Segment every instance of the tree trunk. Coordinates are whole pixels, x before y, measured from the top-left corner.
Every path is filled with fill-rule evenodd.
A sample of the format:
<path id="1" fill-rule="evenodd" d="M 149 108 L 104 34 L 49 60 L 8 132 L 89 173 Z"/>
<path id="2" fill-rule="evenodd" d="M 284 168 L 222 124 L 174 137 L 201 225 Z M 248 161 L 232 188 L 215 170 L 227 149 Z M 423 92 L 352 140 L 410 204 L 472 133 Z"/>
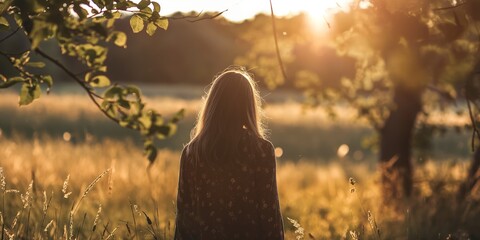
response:
<path id="1" fill-rule="evenodd" d="M 467 177 L 465 181 L 460 187 L 458 197 L 460 201 L 466 200 L 472 191 L 476 188 L 480 187 L 479 185 L 480 179 L 480 147 L 477 147 L 474 154 L 473 155 L 472 163 L 469 170 Z"/>
<path id="2" fill-rule="evenodd" d="M 394 90 L 394 96 L 393 100 L 395 105 L 380 132 L 380 164 L 384 196 L 388 199 L 393 198 L 397 199 L 399 198 L 411 196 L 413 186 L 412 177 L 413 172 L 411 158 L 412 136 L 413 136 L 416 119 L 418 114 L 421 110 L 421 90 L 408 88 L 397 85 Z"/>

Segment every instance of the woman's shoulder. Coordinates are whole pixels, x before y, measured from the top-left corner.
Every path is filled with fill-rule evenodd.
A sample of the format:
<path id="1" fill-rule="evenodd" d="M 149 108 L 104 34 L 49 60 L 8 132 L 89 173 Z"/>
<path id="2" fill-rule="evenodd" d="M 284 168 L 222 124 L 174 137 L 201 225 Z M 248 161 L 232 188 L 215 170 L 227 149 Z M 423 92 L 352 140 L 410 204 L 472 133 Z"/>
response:
<path id="1" fill-rule="evenodd" d="M 253 149 L 249 149 L 260 153 L 259 155 L 262 157 L 273 155 L 274 151 L 274 147 L 273 145 L 268 139 L 261 137 L 249 132 L 248 131 L 246 135 L 244 138 L 243 144 L 248 145 L 244 147 L 248 147 L 249 146 Z"/>
<path id="2" fill-rule="evenodd" d="M 259 137 L 257 141 L 258 141 L 258 145 L 262 148 L 262 150 L 269 152 L 274 152 L 274 147 L 271 141 L 268 140 L 264 138 Z"/>

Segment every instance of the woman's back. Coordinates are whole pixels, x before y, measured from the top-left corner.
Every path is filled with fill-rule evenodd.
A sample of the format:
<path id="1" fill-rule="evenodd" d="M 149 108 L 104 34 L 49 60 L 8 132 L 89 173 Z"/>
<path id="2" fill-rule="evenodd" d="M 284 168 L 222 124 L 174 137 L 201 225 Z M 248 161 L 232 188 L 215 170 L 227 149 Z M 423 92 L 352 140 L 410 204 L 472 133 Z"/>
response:
<path id="1" fill-rule="evenodd" d="M 216 161 L 192 154 L 188 145 L 182 152 L 177 203 L 177 217 L 175 239 L 283 239 L 283 225 L 279 205 L 276 182 L 275 159 L 273 147 L 270 142 L 259 137 L 245 129 L 239 142 L 235 156 L 227 156 L 221 157 Z"/>

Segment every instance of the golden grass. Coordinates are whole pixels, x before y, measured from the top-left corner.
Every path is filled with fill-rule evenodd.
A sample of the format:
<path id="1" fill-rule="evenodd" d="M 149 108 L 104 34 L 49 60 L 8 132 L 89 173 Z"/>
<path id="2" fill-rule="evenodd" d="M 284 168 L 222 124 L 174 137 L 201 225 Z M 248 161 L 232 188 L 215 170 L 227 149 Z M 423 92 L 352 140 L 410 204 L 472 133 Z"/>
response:
<path id="1" fill-rule="evenodd" d="M 139 148 L 129 140 L 119 140 L 86 138 L 85 142 L 67 142 L 57 138 L 37 134 L 31 139 L 17 136 L 3 137 L 0 130 L 0 166 L 5 177 L 6 188 L 1 193 L 0 223 L 5 225 L 6 235 L 15 234 L 16 238 L 55 239 L 114 239 L 170 239 L 173 233 L 175 201 L 178 173 L 179 152 L 164 149 L 160 151 L 157 162 L 147 170 L 148 164 Z M 302 161 L 294 163 L 282 158 L 277 171 L 279 192 L 287 239 L 294 239 L 302 236 L 306 239 L 444 239 L 450 234 L 457 237 L 466 234 L 473 239 L 480 238 L 480 231 L 476 225 L 480 220 L 478 194 L 466 205 L 457 203 L 455 197 L 459 182 L 465 177 L 467 163 L 431 162 L 417 168 L 415 180 L 416 192 L 414 198 L 393 209 L 383 202 L 375 169 L 365 163 L 353 163 L 346 159 L 337 159 L 325 164 Z M 29 106 L 18 108 L 16 93 L 2 92 L 0 106 L 2 113 L 13 114 L 14 118 L 23 118 L 33 125 L 40 126 L 49 119 L 77 122 L 87 118 L 96 121 L 104 118 L 84 95 L 54 95 L 44 96 Z M 292 126 L 322 128 L 327 128 L 335 124 L 350 124 L 356 113 L 352 109 L 337 107 L 338 111 L 342 113 L 336 121 L 331 121 L 321 108 L 305 111 L 296 101 L 267 102 L 265 109 L 267 120 L 279 126 Z M 157 96 L 145 99 L 149 106 L 168 116 L 181 108 L 186 108 L 187 118 L 194 118 L 202 102 L 198 99 L 184 99 L 168 96 Z M 447 121 L 460 126 L 464 120 L 452 114 L 445 117 L 439 116 L 438 121 Z M 355 186 L 348 183 L 351 176 L 356 180 Z M 355 126 L 367 124 L 355 122 Z"/>
<path id="2" fill-rule="evenodd" d="M 333 125 L 344 124 L 350 125 L 354 121 L 356 126 L 366 127 L 368 124 L 365 119 L 358 119 L 357 112 L 353 108 L 345 106 L 337 106 L 333 107 L 334 111 L 337 115 L 334 122 L 322 107 L 312 108 L 302 107 L 298 100 L 290 99 L 286 93 L 274 93 L 272 98 L 281 99 L 281 101 L 273 102 L 266 102 L 264 105 L 265 114 L 267 121 L 282 125 L 297 125 L 327 128 Z M 67 120 L 73 121 L 78 119 L 83 116 L 96 117 L 101 117 L 101 114 L 83 93 L 77 94 L 68 94 L 56 95 L 55 93 L 48 95 L 44 95 L 38 100 L 34 101 L 31 105 L 22 107 L 18 109 L 18 93 L 9 91 L 2 93 L 2 101 L 0 101 L 0 109 L 12 109 L 24 116 L 31 114 L 35 114 L 55 116 L 61 116 Z M 169 86 L 156 86 L 152 89 L 158 88 L 162 92 L 152 97 L 144 97 L 148 107 L 156 110 L 166 116 L 170 116 L 182 108 L 186 110 L 186 116 L 195 118 L 197 113 L 201 106 L 201 98 L 187 98 L 177 97 L 177 95 L 189 95 L 200 96 L 203 90 L 199 87 L 177 88 Z M 441 112 L 432 110 L 429 115 L 426 121 L 433 124 L 439 124 L 449 126 L 463 126 L 469 123 L 469 118 L 467 114 L 458 115 L 452 112 Z M 166 95 L 160 95 L 164 92 L 173 92 Z M 76 111 L 71 111 L 73 105 Z"/>
<path id="3" fill-rule="evenodd" d="M 6 185 L 2 210 L 2 220 L 9 234 L 15 234 L 38 239 L 85 238 L 102 239 L 108 236 L 118 239 L 133 238 L 136 227 L 139 239 L 152 239 L 154 234 L 160 239 L 172 237 L 178 170 L 179 153 L 167 150 L 160 151 L 158 161 L 150 168 L 141 153 L 131 142 L 107 140 L 100 142 L 88 142 L 77 144 L 44 137 L 31 140 L 19 138 L 8 139 L 0 138 L 0 165 L 3 169 Z M 381 233 L 381 239 L 406 239 L 409 233 L 424 239 L 438 235 L 445 237 L 458 231 L 466 231 L 472 235 L 469 223 L 472 218 L 478 220 L 479 208 L 471 208 L 464 219 L 466 223 L 460 226 L 447 220 L 456 218 L 462 214 L 453 215 L 452 209 L 435 209 L 442 204 L 453 204 L 456 183 L 464 177 L 465 164 L 446 165 L 428 164 L 418 170 L 417 199 L 407 203 L 398 210 L 394 211 L 382 203 L 375 172 L 364 165 L 338 161 L 325 165 L 302 162 L 297 163 L 287 162 L 279 163 L 277 173 L 279 194 L 288 239 L 293 239 L 301 233 L 286 217 L 296 220 L 304 230 L 305 239 L 351 239 L 356 233 L 363 239 L 376 239 L 371 223 L 375 220 Z M 422 230 L 426 221 L 441 221 Z M 350 176 L 356 180 L 355 186 L 349 183 Z M 152 221 L 149 226 L 146 216 Z M 25 208 L 25 201 L 31 201 Z"/>
<path id="4" fill-rule="evenodd" d="M 19 108 L 17 102 L 19 96 L 15 93 L 8 92 L 2 94 L 2 100 L 0 103 L 0 109 L 10 109 L 22 116 L 34 115 L 47 116 L 62 116 L 65 120 L 74 121 L 84 116 L 88 116 L 92 118 L 103 117 L 86 96 L 82 95 L 53 95 L 43 96 L 28 106 L 23 106 Z M 273 103 L 265 105 L 265 114 L 268 121 L 274 121 L 279 124 L 288 125 L 300 124 L 308 126 L 317 126 L 328 127 L 333 123 L 323 109 L 305 109 L 299 106 L 298 102 L 288 101 L 283 103 Z M 201 99 L 184 99 L 172 97 L 159 96 L 145 98 L 148 107 L 156 110 L 166 116 L 172 115 L 177 111 L 182 108 L 186 110 L 186 116 L 195 118 L 197 113 L 201 106 Z M 350 109 L 337 107 L 337 111 L 342 113 L 335 123 L 345 123 L 350 122 L 355 119 L 355 112 Z"/>

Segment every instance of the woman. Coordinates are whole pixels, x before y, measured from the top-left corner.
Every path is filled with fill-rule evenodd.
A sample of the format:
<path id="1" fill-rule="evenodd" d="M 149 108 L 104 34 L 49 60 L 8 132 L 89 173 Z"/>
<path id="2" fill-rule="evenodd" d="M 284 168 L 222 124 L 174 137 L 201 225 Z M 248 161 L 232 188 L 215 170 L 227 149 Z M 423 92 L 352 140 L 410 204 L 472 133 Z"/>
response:
<path id="1" fill-rule="evenodd" d="M 276 161 L 272 144 L 265 139 L 260 110 L 260 98 L 254 82 L 250 76 L 243 69 L 228 69 L 214 79 L 206 98 L 206 102 L 200 113 L 191 141 L 184 147 L 181 157 L 179 182 L 177 200 L 177 210 L 175 234 L 175 239 L 179 240 L 250 239 L 284 239 L 283 224 L 279 206 L 276 181 Z"/>

